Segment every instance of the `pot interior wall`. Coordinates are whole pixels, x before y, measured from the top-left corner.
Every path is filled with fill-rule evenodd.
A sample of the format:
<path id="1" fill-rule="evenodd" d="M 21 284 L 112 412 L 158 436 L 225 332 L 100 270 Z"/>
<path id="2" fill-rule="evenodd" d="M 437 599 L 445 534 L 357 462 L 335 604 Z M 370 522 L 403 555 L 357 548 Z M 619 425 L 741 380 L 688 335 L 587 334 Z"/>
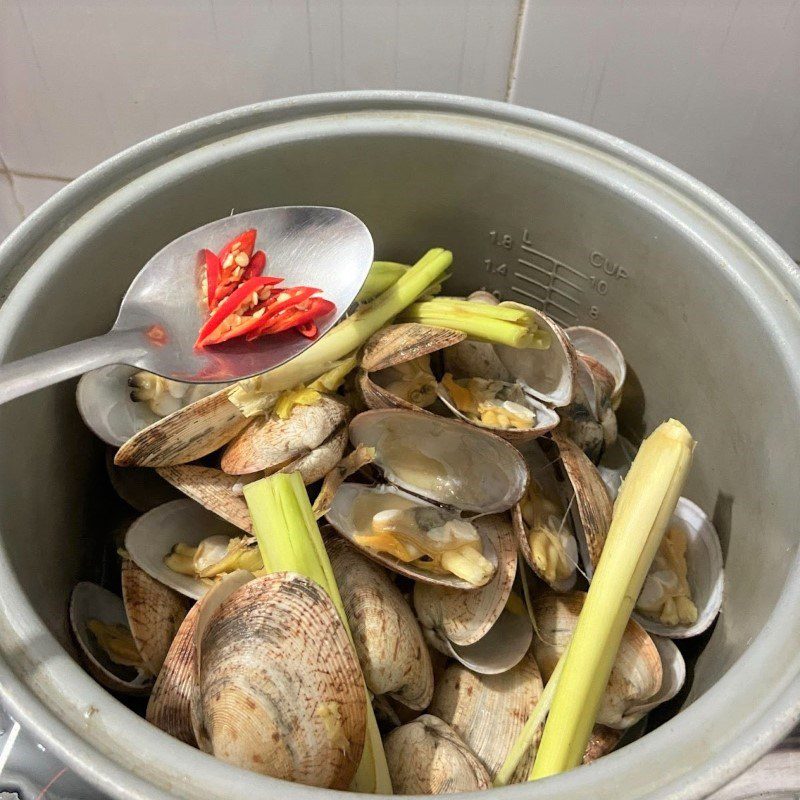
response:
<path id="1" fill-rule="evenodd" d="M 44 287 L 25 329 L 11 333 L 16 356 L 102 332 L 112 323 L 121 296 L 139 265 L 175 236 L 230 211 L 285 204 L 331 204 L 359 214 L 374 233 L 378 257 L 411 262 L 431 246 L 445 246 L 455 252 L 452 294 L 484 286 L 545 309 L 564 324 L 594 324 L 618 339 L 633 372 L 621 414 L 622 427 L 636 436 L 670 415 L 685 421 L 699 443 L 687 494 L 712 513 L 722 538 L 727 570 L 727 591 L 722 615 L 695 670 L 694 693 L 703 692 L 731 666 L 765 624 L 786 578 L 797 541 L 791 522 L 800 516 L 800 493 L 786 489 L 800 468 L 797 448 L 785 445 L 799 410 L 770 330 L 748 288 L 737 282 L 716 255 L 656 208 L 642 206 L 635 196 L 546 159 L 522 159 L 511 149 L 404 134 L 379 136 L 335 135 L 256 148 L 148 188 L 99 226 L 75 226 L 83 241 L 78 251 L 66 252 Z M 0 408 L 0 444 L 6 465 L 0 515 L 3 542 L 31 602 L 52 632 L 66 644 L 65 609 L 71 586 L 81 577 L 99 577 L 104 546 L 117 519 L 103 467 L 103 449 L 82 426 L 73 402 L 74 384 L 66 384 Z"/>

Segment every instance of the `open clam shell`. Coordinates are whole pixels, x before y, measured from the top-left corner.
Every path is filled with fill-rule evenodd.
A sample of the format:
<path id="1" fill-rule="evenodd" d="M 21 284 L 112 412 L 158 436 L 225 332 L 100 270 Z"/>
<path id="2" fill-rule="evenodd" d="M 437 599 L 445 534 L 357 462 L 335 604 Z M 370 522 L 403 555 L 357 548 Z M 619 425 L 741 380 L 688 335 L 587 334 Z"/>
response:
<path id="1" fill-rule="evenodd" d="M 493 345 L 489 343 L 466 340 L 445 349 L 443 355 L 445 370 L 457 377 L 480 377 L 491 380 L 498 380 L 509 382 L 514 380 L 511 374 L 498 357 Z M 499 300 L 490 293 L 483 291 L 476 291 L 467 297 L 469 301 L 493 305 L 499 305 Z"/>
<path id="2" fill-rule="evenodd" d="M 513 302 L 504 302 L 499 305 L 523 309 L 534 316 L 540 328 L 549 332 L 551 336 L 551 345 L 547 350 L 519 349 L 503 345 L 494 346 L 499 359 L 516 381 L 522 384 L 526 391 L 549 406 L 564 407 L 571 403 L 574 395 L 577 376 L 577 355 L 561 327 L 546 315 L 534 308 Z"/>
<path id="3" fill-rule="evenodd" d="M 366 734 L 366 700 L 360 666 L 346 631 L 329 597 L 316 583 L 295 573 L 277 573 L 250 581 L 233 592 L 214 612 L 203 632 L 199 677 L 201 715 L 205 736 L 201 737 L 201 746 L 225 762 L 277 778 L 325 788 L 346 789 L 351 782 L 360 761 Z"/>
<path id="4" fill-rule="evenodd" d="M 621 350 L 614 340 L 602 331 L 586 326 L 575 326 L 564 329 L 566 334 L 575 348 L 580 352 L 588 355 L 597 360 L 613 377 L 612 406 L 615 411 L 619 406 L 627 373 L 627 366 Z"/>
<path id="5" fill-rule="evenodd" d="M 495 675 L 480 675 L 458 664 L 451 664 L 437 684 L 429 711 L 451 726 L 487 769 L 490 778 L 494 780 L 508 753 L 538 701 L 543 688 L 542 679 L 537 665 L 531 653 L 526 653 L 521 661 L 509 671 Z M 528 776 L 536 750 L 530 747 L 518 766 L 518 772 Z"/>
<path id="6" fill-rule="evenodd" d="M 491 782 L 486 769 L 451 727 L 433 715 L 425 714 L 389 733 L 385 740 L 385 751 L 393 788 L 399 794 L 430 795 L 473 791 L 490 788 Z"/>
<path id="7" fill-rule="evenodd" d="M 240 531 L 218 516 L 189 499 L 180 499 L 162 505 L 138 518 L 128 529 L 125 539 L 125 549 L 135 564 L 158 582 L 189 598 L 198 599 L 206 593 L 209 585 L 191 576 L 175 572 L 163 562 L 176 544 L 183 543 L 194 547 L 211 536 L 223 536 L 228 539 L 242 535 Z"/>
<path id="8" fill-rule="evenodd" d="M 147 695 L 153 685 L 154 675 L 146 670 L 142 670 L 114 663 L 99 645 L 88 626 L 90 620 L 96 620 L 107 625 L 129 626 L 124 604 L 121 598 L 96 584 L 88 582 L 80 582 L 74 588 L 70 599 L 69 612 L 70 626 L 81 653 L 83 662 L 93 678 L 109 690 L 130 695 Z"/>
<path id="9" fill-rule="evenodd" d="M 644 702 L 635 704 L 628 709 L 622 721 L 624 727 L 628 728 L 643 718 L 649 711 L 673 698 L 682 690 L 686 680 L 686 664 L 681 652 L 671 639 L 653 635 L 651 639 L 657 649 L 661 660 L 662 674 L 662 679 L 660 687 L 656 694 Z"/>
<path id="10" fill-rule="evenodd" d="M 180 497 L 180 492 L 163 479 L 152 469 L 135 467 L 125 468 L 119 467 L 114 464 L 114 449 L 109 447 L 106 451 L 106 467 L 110 483 L 118 496 L 126 503 L 138 512 L 145 513 L 160 505 Z"/>
<path id="11" fill-rule="evenodd" d="M 115 458 L 115 464 L 122 466 L 135 466 L 158 467 L 192 462 L 216 450 L 228 442 L 248 424 L 248 420 L 228 398 L 233 387 L 225 386 L 214 393 L 176 411 L 137 432 L 120 447 Z"/>
<path id="12" fill-rule="evenodd" d="M 563 511 L 558 518 L 543 520 L 547 522 L 546 528 L 552 536 L 563 538 L 566 543 L 563 547 L 567 562 L 571 564 L 571 571 L 562 577 L 547 575 L 547 564 L 540 564 L 534 555 L 530 541 L 531 532 L 524 518 L 523 505 L 527 500 L 523 498 L 512 510 L 512 522 L 519 549 L 524 559 L 533 572 L 556 591 L 568 591 L 575 583 L 579 547 L 569 511 L 569 497 L 563 504 Z M 530 471 L 529 492 L 536 492 L 538 502 L 562 501 L 566 493 L 556 478 L 555 465 L 537 445 L 526 450 L 526 458 Z"/>
<path id="13" fill-rule="evenodd" d="M 366 558 L 339 536 L 332 535 L 326 538 L 326 546 L 367 686 L 376 695 L 387 694 L 412 709 L 421 710 L 429 705 L 433 691 L 433 672 L 429 652 L 418 623 L 410 607 L 398 589 L 381 568 Z"/>
<path id="14" fill-rule="evenodd" d="M 586 572 L 590 579 L 599 560 L 611 522 L 613 507 L 604 483 L 597 469 L 585 454 L 574 442 L 554 431 L 553 438 L 557 445 L 562 465 L 568 479 L 571 495 L 563 497 L 565 505 L 571 504 L 572 521 Z"/>
<path id="15" fill-rule="evenodd" d="M 286 420 L 273 416 L 260 416 L 250 421 L 248 425 L 229 442 L 222 456 L 221 469 L 228 474 L 243 475 L 265 470 L 274 471 L 317 448 L 347 420 L 350 411 L 346 405 L 329 396 L 322 396 L 318 401 L 310 405 L 295 405 Z"/>
<path id="16" fill-rule="evenodd" d="M 522 396 L 516 402 L 535 413 L 535 423 L 529 428 L 505 428 L 492 426 L 471 418 L 459 410 L 445 385 L 437 383 L 437 394 L 448 409 L 458 418 L 470 424 L 487 430 L 513 444 L 521 444 L 543 435 L 557 426 L 560 421 L 558 414 L 542 402 L 531 396 L 521 392 Z M 507 388 L 511 389 L 515 384 L 506 384 Z"/>
<path id="17" fill-rule="evenodd" d="M 614 728 L 624 728 L 633 722 L 630 715 L 657 696 L 662 684 L 662 666 L 661 655 L 653 640 L 639 624 L 630 619 L 624 632 L 608 684 L 603 695 L 596 722 Z M 533 610 L 537 625 L 537 634 L 533 642 L 533 652 L 545 682 L 549 679 L 557 663 L 570 641 L 586 596 L 584 592 L 571 592 L 564 594 L 547 593 L 533 597 Z"/>
<path id="18" fill-rule="evenodd" d="M 610 406 L 611 376 L 595 361 L 593 365 L 585 356 L 577 357 L 577 365 L 575 391 L 572 402 L 561 411 L 561 424 L 558 429 L 562 435 L 571 439 L 595 463 L 600 459 L 607 442 L 611 443 L 616 436 L 616 418 Z"/>
<path id="19" fill-rule="evenodd" d="M 354 446 L 363 445 L 375 448 L 374 463 L 392 484 L 436 503 L 452 506 L 464 511 L 482 514 L 502 512 L 514 505 L 524 493 L 527 483 L 527 469 L 520 453 L 507 442 L 493 434 L 463 422 L 405 410 L 370 410 L 356 416 L 350 424 L 350 438 Z"/>
<path id="20" fill-rule="evenodd" d="M 235 488 L 242 483 L 242 477 L 229 475 L 217 469 L 195 465 L 176 465 L 157 469 L 158 474 L 184 494 L 205 508 L 246 533 L 250 533 L 252 529 L 252 522 L 246 502 L 241 494 L 236 493 Z M 253 479 L 261 477 L 258 473 Z"/>
<path id="21" fill-rule="evenodd" d="M 414 606 L 426 637 L 430 644 L 442 653 L 483 674 L 497 674 L 513 668 L 523 657 L 530 646 L 532 629 L 527 616 L 520 616 L 505 609 L 516 574 L 516 543 L 510 523 L 506 515 L 494 515 L 475 519 L 474 523 L 482 537 L 491 542 L 497 555 L 498 567 L 489 583 L 480 588 L 468 591 L 420 582 L 414 585 Z"/>
<path id="22" fill-rule="evenodd" d="M 436 400 L 436 381 L 431 372 L 427 378 L 404 388 L 403 396 L 398 393 L 398 383 L 397 367 L 427 356 L 435 352 L 462 342 L 467 337 L 463 332 L 415 323 L 402 323 L 385 327 L 374 334 L 365 345 L 361 358 L 358 385 L 367 406 L 372 409 L 389 408 L 403 408 L 411 410 L 419 410 Z M 419 377 L 424 378 L 426 374 L 422 370 Z"/>
<path id="23" fill-rule="evenodd" d="M 387 485 L 371 487 L 361 484 L 343 483 L 336 492 L 326 518 L 333 528 L 346 539 L 360 552 L 369 558 L 393 571 L 419 581 L 460 589 L 475 590 L 475 586 L 454 575 L 436 573 L 410 563 L 406 563 L 391 555 L 359 544 L 355 538 L 359 532 L 364 532 L 370 529 L 372 515 L 379 510 L 390 508 L 400 509 L 418 505 L 431 505 L 420 498 Z M 483 556 L 497 569 L 498 556 L 490 541 L 483 537 Z M 475 520 L 476 527 L 480 520 Z"/>
<path id="24" fill-rule="evenodd" d="M 169 734 L 193 746 L 198 744 L 195 731 L 201 727 L 200 721 L 198 672 L 198 642 L 208 621 L 216 610 L 236 589 L 253 579 L 253 575 L 242 569 L 224 576 L 198 603 L 191 608 L 181 624 L 168 652 L 151 694 L 146 711 L 146 719 Z"/>
<path id="25" fill-rule="evenodd" d="M 111 365 L 87 372 L 80 378 L 76 391 L 77 407 L 84 422 L 93 433 L 106 443 L 115 447 L 119 447 L 141 430 L 157 422 L 159 418 L 146 403 L 136 402 L 131 399 L 128 381 L 138 370 L 124 365 Z"/>
<path id="26" fill-rule="evenodd" d="M 173 639 L 189 609 L 189 605 L 186 598 L 150 576 L 129 559 L 124 559 L 122 565 L 122 595 L 128 623 L 135 643 L 145 665 L 153 675 L 158 675 Z"/>
<path id="27" fill-rule="evenodd" d="M 661 636 L 676 639 L 686 638 L 700 634 L 711 626 L 720 611 L 724 593 L 724 575 L 722 551 L 718 535 L 706 513 L 694 503 L 686 498 L 682 497 L 678 500 L 671 524 L 679 525 L 687 535 L 686 561 L 687 565 L 687 579 L 691 592 L 691 596 L 698 612 L 697 620 L 691 625 L 667 625 L 634 610 L 633 618 L 649 632 Z"/>
<path id="28" fill-rule="evenodd" d="M 309 485 L 324 478 L 339 463 L 343 456 L 349 440 L 347 425 L 343 425 L 336 430 L 315 449 L 283 467 L 278 471 L 284 473 L 299 472 L 305 485 Z"/>

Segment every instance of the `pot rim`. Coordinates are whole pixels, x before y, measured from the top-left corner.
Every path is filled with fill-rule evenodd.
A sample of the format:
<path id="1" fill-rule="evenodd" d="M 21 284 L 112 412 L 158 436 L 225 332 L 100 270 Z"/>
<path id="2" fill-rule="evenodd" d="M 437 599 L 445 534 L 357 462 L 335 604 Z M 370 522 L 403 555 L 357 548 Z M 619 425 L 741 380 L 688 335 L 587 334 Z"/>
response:
<path id="1" fill-rule="evenodd" d="M 698 228 L 709 237 L 727 236 L 749 270 L 759 269 L 783 302 L 799 336 L 800 274 L 792 259 L 740 211 L 704 185 L 664 161 L 620 139 L 553 115 L 487 100 L 420 92 L 362 91 L 309 95 L 250 105 L 193 121 L 144 141 L 107 160 L 64 188 L 21 224 L 0 247 L 1 301 L 17 279 L 21 284 L 0 309 L 0 326 L 13 325 L 48 266 L 37 261 L 79 218 L 133 181 L 156 169 L 167 168 L 199 149 L 280 125 L 346 115 L 347 122 L 369 124 L 372 115 L 388 115 L 411 131 L 430 116 L 449 115 L 468 128 L 472 120 L 493 133 L 493 146 L 502 138 L 550 140 L 551 148 L 570 147 L 615 170 L 652 184 L 657 197 L 672 193 L 674 202 L 692 205 L 692 227 L 678 219 L 688 234 L 707 246 Z M 76 772 L 106 794 L 114 798 L 229 797 L 232 781 L 246 793 L 289 798 L 323 797 L 324 792 L 241 771 L 188 747 L 145 722 L 94 683 L 44 627 L 18 584 L 0 540 L 0 642 L 0 691 L 10 714 Z M 788 580 L 764 629 L 716 684 L 684 711 L 643 739 L 584 768 L 539 782 L 496 790 L 492 797 L 514 800 L 544 798 L 563 793 L 575 798 L 618 798 L 621 785 L 635 797 L 700 798 L 734 777 L 782 738 L 800 717 L 800 655 L 791 645 L 800 635 L 800 558 L 795 558 Z M 137 740 L 134 754 L 112 744 Z M 751 702 L 743 706 L 737 686 L 746 686 Z M 6 360 L 9 346 L 1 341 L 0 360 Z M 800 375 L 800 355 L 788 357 Z M 653 203 L 643 192 L 638 200 Z"/>

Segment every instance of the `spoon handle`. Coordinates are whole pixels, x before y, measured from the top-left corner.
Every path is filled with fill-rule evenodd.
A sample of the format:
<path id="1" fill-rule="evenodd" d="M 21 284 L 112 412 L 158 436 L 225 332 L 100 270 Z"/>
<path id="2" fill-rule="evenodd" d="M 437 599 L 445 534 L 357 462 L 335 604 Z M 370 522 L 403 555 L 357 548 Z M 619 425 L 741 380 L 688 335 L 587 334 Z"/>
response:
<path id="1" fill-rule="evenodd" d="M 141 330 L 118 331 L 114 330 L 106 334 L 0 365 L 0 404 L 79 375 L 91 370 L 114 363 L 134 363 L 146 350 Z"/>

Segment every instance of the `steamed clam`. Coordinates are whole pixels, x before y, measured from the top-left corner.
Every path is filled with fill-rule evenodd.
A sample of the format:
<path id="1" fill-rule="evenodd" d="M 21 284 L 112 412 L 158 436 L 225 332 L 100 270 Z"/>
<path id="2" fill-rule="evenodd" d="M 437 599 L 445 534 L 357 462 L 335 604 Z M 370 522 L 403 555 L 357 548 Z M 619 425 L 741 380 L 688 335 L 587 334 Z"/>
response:
<path id="1" fill-rule="evenodd" d="M 481 588 L 466 592 L 462 589 L 416 581 L 413 594 L 414 606 L 426 637 L 432 647 L 480 673 L 495 674 L 511 669 L 523 658 L 531 642 L 532 631 L 527 614 L 508 607 L 517 567 L 516 545 L 510 522 L 505 514 L 476 518 L 475 524 L 483 538 L 491 542 L 497 556 L 498 566 L 490 582 Z"/>
<path id="2" fill-rule="evenodd" d="M 484 585 L 492 578 L 498 561 L 489 543 L 481 538 L 472 522 L 458 512 L 486 513 L 506 511 L 523 493 L 527 478 L 524 463 L 516 450 L 499 438 L 460 422 L 398 409 L 365 412 L 351 421 L 350 432 L 352 444 L 375 448 L 373 462 L 392 485 L 371 487 L 345 482 L 337 492 L 326 517 L 336 530 L 378 561 L 416 579 L 466 588 Z M 493 474 L 487 475 L 481 465 L 484 459 L 494 462 Z"/>
<path id="3" fill-rule="evenodd" d="M 612 377 L 613 383 L 611 394 L 611 402 L 613 410 L 617 409 L 621 401 L 622 393 L 627 373 L 627 366 L 621 350 L 617 344 L 606 334 L 594 328 L 583 326 L 574 326 L 565 329 L 565 333 L 579 353 L 587 355 L 599 362 Z"/>
<path id="4" fill-rule="evenodd" d="M 485 768 L 452 728 L 440 719 L 430 714 L 426 714 L 413 721 L 395 729 L 385 739 L 386 757 L 395 792 L 399 794 L 442 794 L 473 791 L 490 787 L 491 781 Z"/>
<path id="5" fill-rule="evenodd" d="M 433 674 L 430 656 L 418 623 L 405 599 L 381 568 L 366 558 L 342 538 L 331 534 L 325 542 L 368 689 L 376 695 L 388 695 L 411 709 L 420 710 L 428 707 L 433 691 Z"/>
<path id="6" fill-rule="evenodd" d="M 353 647 L 330 599 L 316 583 L 293 573 L 277 573 L 250 581 L 236 590 L 214 611 L 202 634 L 199 674 L 200 734 L 197 738 L 201 748 L 228 763 L 268 775 L 313 786 L 346 789 L 358 768 L 366 733 L 366 705 L 361 671 Z"/>
<path id="7" fill-rule="evenodd" d="M 361 358 L 358 385 L 367 406 L 372 409 L 387 408 L 403 408 L 414 410 L 425 409 L 437 400 L 436 379 L 431 370 L 430 359 L 431 354 L 461 342 L 467 337 L 461 332 L 414 323 L 402 323 L 385 327 L 372 336 L 365 346 Z"/>

